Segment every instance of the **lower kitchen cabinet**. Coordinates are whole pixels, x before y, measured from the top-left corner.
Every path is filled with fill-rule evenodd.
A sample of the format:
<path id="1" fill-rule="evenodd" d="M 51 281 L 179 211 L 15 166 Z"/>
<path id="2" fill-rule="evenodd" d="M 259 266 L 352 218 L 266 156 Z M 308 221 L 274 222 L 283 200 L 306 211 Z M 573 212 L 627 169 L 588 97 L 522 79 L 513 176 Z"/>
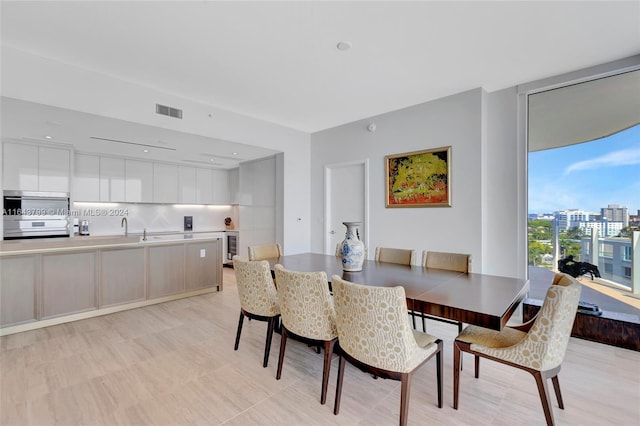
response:
<path id="1" fill-rule="evenodd" d="M 100 307 L 105 307 L 142 300 L 146 299 L 145 272 L 145 256 L 144 247 L 129 249 L 123 249 L 103 250 L 101 256 Z"/>
<path id="2" fill-rule="evenodd" d="M 178 244 L 174 245 L 149 246 L 149 298 L 153 298 L 171 295 L 184 292 L 185 286 L 185 267 L 184 244 Z"/>
<path id="3" fill-rule="evenodd" d="M 36 301 L 36 294 L 37 272 L 35 256 L 17 256 L 0 259 L 0 281 L 1 285 L 0 294 L 0 326 L 16 325 L 37 320 Z"/>
<path id="4" fill-rule="evenodd" d="M 17 251 L 9 254 L 0 252 L 0 328 L 10 333 L 38 327 L 67 321 L 66 316 L 77 319 L 79 313 L 83 317 L 97 316 L 107 312 L 156 303 L 152 300 L 169 296 L 179 298 L 187 295 L 205 293 L 213 289 L 222 290 L 222 238 L 208 239 L 137 244 L 107 244 L 84 248 L 65 247 L 59 251 L 46 248 L 40 250 L 28 250 L 28 254 Z"/>
<path id="5" fill-rule="evenodd" d="M 190 243 L 185 245 L 186 273 L 186 290 L 189 291 L 209 287 L 218 286 L 221 291 L 222 280 L 220 264 L 221 252 L 221 240 L 215 240 L 217 241 L 198 243 Z"/>
<path id="6" fill-rule="evenodd" d="M 96 293 L 96 251 L 61 254 L 50 254 L 42 255 L 42 319 L 91 310 L 97 308 Z"/>

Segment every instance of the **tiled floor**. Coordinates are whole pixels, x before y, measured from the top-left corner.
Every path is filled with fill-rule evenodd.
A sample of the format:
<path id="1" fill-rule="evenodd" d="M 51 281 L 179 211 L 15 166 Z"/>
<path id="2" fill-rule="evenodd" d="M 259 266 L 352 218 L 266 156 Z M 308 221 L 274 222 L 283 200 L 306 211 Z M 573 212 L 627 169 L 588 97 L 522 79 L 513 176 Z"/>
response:
<path id="1" fill-rule="evenodd" d="M 233 351 L 239 308 L 233 270 L 224 268 L 224 291 L 18 334 L 0 338 L 1 425 L 192 425 L 311 425 L 398 424 L 400 383 L 373 378 L 347 365 L 340 415 L 332 413 L 337 359 L 333 363 L 327 405 L 319 404 L 323 357 L 306 345 L 292 341 L 288 344 L 282 379 L 274 380 L 280 337 L 274 337 L 269 366 L 261 368 L 266 323 L 246 320 L 239 350 Z M 452 342 L 457 330 L 455 326 L 429 321 L 429 332 L 445 340 L 445 401 L 442 410 L 436 407 L 435 362 L 426 364 L 412 382 L 409 424 L 476 425 L 545 425 L 544 418 L 533 378 L 526 373 L 503 365 L 483 360 L 480 380 L 473 378 L 470 357 L 462 374 L 460 410 L 452 409 Z M 640 423 L 640 353 L 572 338 L 560 377 L 566 409 L 561 411 L 554 403 L 554 414 L 559 425 L 635 425 Z"/>

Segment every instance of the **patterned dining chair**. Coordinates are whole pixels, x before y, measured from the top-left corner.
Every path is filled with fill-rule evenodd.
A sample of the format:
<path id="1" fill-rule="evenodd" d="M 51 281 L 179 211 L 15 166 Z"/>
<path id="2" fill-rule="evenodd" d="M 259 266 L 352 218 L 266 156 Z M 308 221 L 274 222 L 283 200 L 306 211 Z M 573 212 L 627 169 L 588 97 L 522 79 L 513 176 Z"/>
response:
<path id="1" fill-rule="evenodd" d="M 326 272 L 299 272 L 286 270 L 283 266 L 278 264 L 275 268 L 275 272 L 278 283 L 278 295 L 280 304 L 282 325 L 282 335 L 276 379 L 280 380 L 285 354 L 286 344 L 289 337 L 308 344 L 316 346 L 321 345 L 324 349 L 323 377 L 320 402 L 325 405 L 331 363 L 331 359 L 338 336 L 335 321 L 335 314 L 332 296 L 329 292 L 329 287 Z"/>
<path id="2" fill-rule="evenodd" d="M 264 354 L 263 367 L 267 367 L 272 338 L 275 327 L 280 318 L 280 311 L 277 293 L 271 274 L 269 263 L 265 260 L 257 261 L 246 261 L 236 255 L 232 258 L 235 273 L 238 293 L 241 307 L 234 350 L 238 349 L 244 317 L 267 322 L 267 330 Z"/>
<path id="3" fill-rule="evenodd" d="M 381 247 L 376 247 L 374 259 L 377 262 L 391 263 L 403 265 L 413 265 L 416 255 L 416 251 L 409 249 L 401 249 Z M 416 329 L 416 316 L 420 316 L 423 314 L 408 309 L 408 313 L 411 317 L 413 328 Z M 424 319 L 423 322 L 423 332 L 424 330 Z"/>
<path id="4" fill-rule="evenodd" d="M 422 266 L 428 268 L 439 269 L 460 272 L 467 274 L 471 271 L 471 265 L 472 259 L 470 254 L 451 253 L 430 251 L 422 251 Z M 451 324 L 457 325 L 458 329 L 458 333 L 462 332 L 463 324 L 462 322 L 447 319 L 434 316 L 427 315 L 420 313 L 419 315 L 422 320 L 423 331 L 426 331 L 426 326 L 425 319 L 428 318 L 434 320 Z"/>
<path id="5" fill-rule="evenodd" d="M 282 256 L 282 251 L 281 247 L 279 243 L 273 243 L 275 244 L 260 245 L 248 246 L 248 252 L 249 260 L 262 260 L 274 258 L 278 258 Z"/>
<path id="6" fill-rule="evenodd" d="M 377 377 L 401 381 L 400 425 L 406 425 L 407 421 L 411 379 L 417 369 L 436 355 L 437 367 L 437 381 L 438 407 L 442 408 L 442 340 L 428 334 L 412 330 L 408 315 L 404 287 L 376 287 L 357 284 L 343 280 L 335 274 L 332 279 L 338 334 L 339 367 L 335 398 L 334 415 L 339 413 L 345 366 L 345 360 L 360 369 Z"/>
<path id="7" fill-rule="evenodd" d="M 578 281 L 565 274 L 556 274 L 547 292 L 542 306 L 536 317 L 519 327 L 506 327 L 502 332 L 469 325 L 454 341 L 454 409 L 458 409 L 461 351 L 473 354 L 475 358 L 475 377 L 479 378 L 479 359 L 482 357 L 524 370 L 533 375 L 536 382 L 547 424 L 554 425 L 554 418 L 546 379 L 551 378 L 559 407 L 564 409 L 558 376 L 565 354 L 574 321 L 582 287 Z"/>

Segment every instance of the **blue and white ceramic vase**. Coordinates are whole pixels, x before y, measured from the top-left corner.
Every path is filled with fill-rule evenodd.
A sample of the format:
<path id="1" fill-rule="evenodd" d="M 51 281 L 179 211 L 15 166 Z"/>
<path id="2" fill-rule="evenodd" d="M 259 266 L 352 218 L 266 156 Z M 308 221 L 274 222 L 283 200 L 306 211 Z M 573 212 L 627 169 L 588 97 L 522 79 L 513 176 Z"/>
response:
<path id="1" fill-rule="evenodd" d="M 340 254 L 341 254 L 343 270 L 349 272 L 354 272 L 361 271 L 364 262 L 365 254 L 365 250 L 364 243 L 359 238 L 358 228 L 363 222 L 342 222 L 347 228 L 345 237 L 340 246 Z"/>

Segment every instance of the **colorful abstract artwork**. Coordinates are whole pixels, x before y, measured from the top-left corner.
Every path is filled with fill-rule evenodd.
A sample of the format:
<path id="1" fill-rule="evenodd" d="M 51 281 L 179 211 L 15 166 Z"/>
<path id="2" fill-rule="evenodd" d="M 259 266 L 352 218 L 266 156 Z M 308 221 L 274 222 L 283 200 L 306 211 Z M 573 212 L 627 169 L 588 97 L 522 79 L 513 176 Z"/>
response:
<path id="1" fill-rule="evenodd" d="M 385 156 L 386 168 L 386 207 L 451 207 L 451 146 L 440 148 Z"/>

